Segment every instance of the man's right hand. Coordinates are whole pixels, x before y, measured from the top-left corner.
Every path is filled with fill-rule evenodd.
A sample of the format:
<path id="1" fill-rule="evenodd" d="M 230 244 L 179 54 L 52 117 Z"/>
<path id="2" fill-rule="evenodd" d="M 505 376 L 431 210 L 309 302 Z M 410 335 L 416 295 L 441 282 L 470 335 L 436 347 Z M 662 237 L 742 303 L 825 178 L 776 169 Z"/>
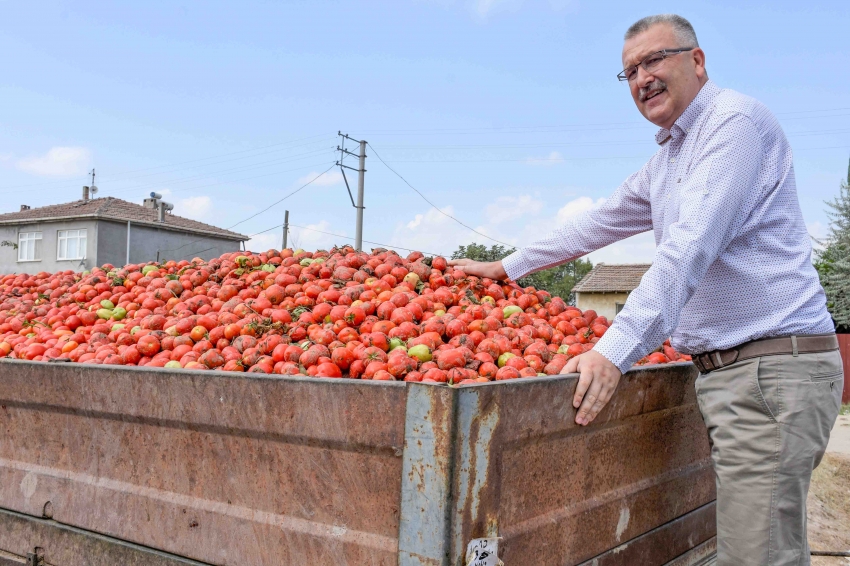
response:
<path id="1" fill-rule="evenodd" d="M 460 270 L 469 275 L 473 275 L 484 278 L 488 278 L 496 280 L 502 280 L 507 279 L 507 275 L 502 265 L 502 261 L 486 262 L 480 262 L 465 258 L 448 261 L 448 265 Z"/>

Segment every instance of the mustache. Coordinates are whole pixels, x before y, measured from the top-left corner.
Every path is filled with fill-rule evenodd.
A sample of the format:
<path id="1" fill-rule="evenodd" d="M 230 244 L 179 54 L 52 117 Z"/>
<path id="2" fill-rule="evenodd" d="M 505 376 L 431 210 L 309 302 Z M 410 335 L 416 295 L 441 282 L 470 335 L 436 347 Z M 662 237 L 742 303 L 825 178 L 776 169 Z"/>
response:
<path id="1" fill-rule="evenodd" d="M 658 91 L 662 91 L 667 89 L 667 86 L 665 82 L 659 79 L 655 79 L 653 82 L 646 86 L 640 88 L 638 97 L 641 102 L 644 102 L 649 94 Z"/>

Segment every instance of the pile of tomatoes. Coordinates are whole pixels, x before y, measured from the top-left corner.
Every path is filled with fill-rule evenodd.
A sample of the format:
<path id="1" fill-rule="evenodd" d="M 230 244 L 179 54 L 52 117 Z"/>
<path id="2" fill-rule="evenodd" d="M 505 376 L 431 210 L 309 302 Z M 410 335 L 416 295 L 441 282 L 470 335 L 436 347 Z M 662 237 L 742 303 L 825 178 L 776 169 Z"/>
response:
<path id="1" fill-rule="evenodd" d="M 84 273 L 71 272 L 5 275 L 0 280 L 0 356 L 38 361 L 62 358 L 76 363 L 142 366 L 378 380 L 399 380 L 459 384 L 559 374 L 569 359 L 591 349 L 611 323 L 591 310 L 583 312 L 544 291 L 471 276 L 449 266 L 443 257 L 428 258 L 415 251 L 406 257 L 380 248 L 366 254 L 345 246 L 328 251 L 270 250 L 264 253 L 229 253 L 215 259 L 100 267 Z M 690 360 L 667 344 L 638 363 L 653 364 Z"/>

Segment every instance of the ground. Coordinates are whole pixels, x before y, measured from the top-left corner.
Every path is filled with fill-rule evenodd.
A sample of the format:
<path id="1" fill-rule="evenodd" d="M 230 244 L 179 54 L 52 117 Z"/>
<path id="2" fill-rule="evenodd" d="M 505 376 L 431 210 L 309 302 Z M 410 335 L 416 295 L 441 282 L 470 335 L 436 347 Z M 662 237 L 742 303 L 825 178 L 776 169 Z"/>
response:
<path id="1" fill-rule="evenodd" d="M 842 412 L 832 432 L 826 456 L 814 473 L 808 500 L 809 534 L 809 542 L 812 549 L 849 551 L 850 547 L 850 406 L 844 406 Z M 850 558 L 812 556 L 812 566 L 850 566 Z"/>

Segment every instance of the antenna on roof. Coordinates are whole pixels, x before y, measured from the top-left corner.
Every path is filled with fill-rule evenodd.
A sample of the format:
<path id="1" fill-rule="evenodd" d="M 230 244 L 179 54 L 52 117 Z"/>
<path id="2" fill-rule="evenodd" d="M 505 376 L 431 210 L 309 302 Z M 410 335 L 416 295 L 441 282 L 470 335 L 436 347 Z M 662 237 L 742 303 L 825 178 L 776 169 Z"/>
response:
<path id="1" fill-rule="evenodd" d="M 94 183 L 96 172 L 95 174 L 95 169 L 93 168 L 90 173 L 92 179 L 90 189 L 90 193 L 93 197 L 98 191 L 98 187 L 96 187 Z"/>

